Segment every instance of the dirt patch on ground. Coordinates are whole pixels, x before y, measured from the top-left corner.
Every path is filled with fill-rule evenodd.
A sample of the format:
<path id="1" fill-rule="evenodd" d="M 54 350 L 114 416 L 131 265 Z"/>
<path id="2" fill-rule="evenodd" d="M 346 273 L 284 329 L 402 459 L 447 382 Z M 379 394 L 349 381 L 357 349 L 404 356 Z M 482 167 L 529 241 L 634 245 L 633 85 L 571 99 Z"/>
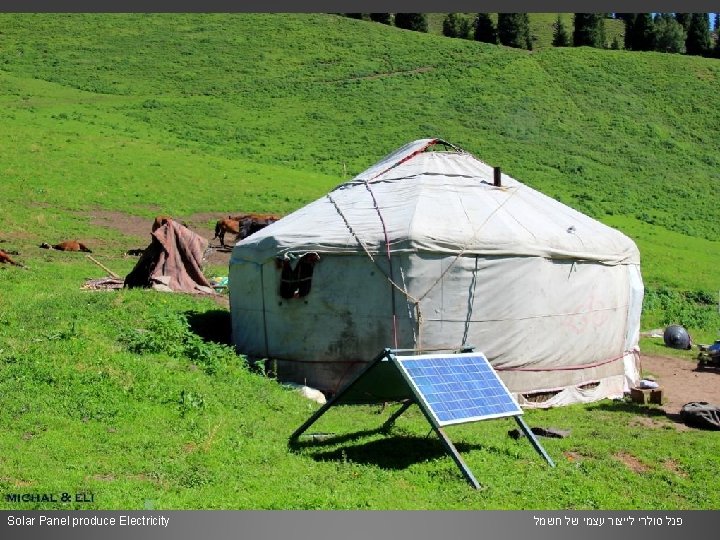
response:
<path id="1" fill-rule="evenodd" d="M 228 247 L 223 248 L 217 239 L 213 240 L 214 234 L 214 224 L 221 218 L 230 214 L 226 213 L 217 212 L 215 213 L 200 213 L 191 215 L 183 222 L 196 233 L 207 239 L 212 249 L 208 257 L 208 265 L 228 267 L 232 248 Z M 225 238 L 230 245 L 234 239 L 231 234 Z"/>
<path id="2" fill-rule="evenodd" d="M 664 468 L 669 471 L 681 477 L 686 478 L 689 476 L 685 471 L 683 471 L 678 462 L 672 459 L 668 459 L 662 462 Z"/>
<path id="3" fill-rule="evenodd" d="M 582 461 L 586 457 L 581 454 L 575 451 L 569 450 L 570 451 L 565 451 L 563 452 L 563 456 L 570 462 L 577 462 Z"/>
<path id="4" fill-rule="evenodd" d="M 106 482 L 112 482 L 116 480 L 115 476 L 111 474 L 95 474 L 97 475 L 87 476 L 85 478 L 86 480 L 90 479 L 95 481 Z"/>
<path id="5" fill-rule="evenodd" d="M 720 405 L 720 370 L 697 371 L 695 362 L 677 358 L 641 356 L 642 369 L 644 373 L 651 373 L 663 389 L 663 400 L 662 409 L 670 416 L 678 415 L 681 408 L 684 404 L 695 401 L 705 401 L 713 404 Z"/>
<path id="6" fill-rule="evenodd" d="M 99 226 L 116 230 L 126 236 L 137 238 L 138 242 L 143 243 L 149 243 L 149 238 L 153 220 L 137 216 L 129 215 L 121 212 L 102 210 L 96 210 L 89 213 L 89 216 L 93 225 Z"/>
<path id="7" fill-rule="evenodd" d="M 626 452 L 619 452 L 614 454 L 613 453 L 613 457 L 622 463 L 634 472 L 639 474 L 644 473 L 650 470 L 650 468 L 633 455 Z"/>
<path id="8" fill-rule="evenodd" d="M 117 231 L 125 236 L 136 239 L 137 245 L 128 246 L 128 249 L 143 248 L 149 244 L 153 219 L 139 216 L 132 215 L 121 212 L 97 209 L 88 213 L 92 224 Z M 208 265 L 217 266 L 228 266 L 231 252 L 231 248 L 222 248 L 217 240 L 213 240 L 214 233 L 213 224 L 217 220 L 227 214 L 222 212 L 213 212 L 211 213 L 200 213 L 189 216 L 174 216 L 174 218 L 207 240 L 212 249 L 208 257 Z"/>
<path id="9" fill-rule="evenodd" d="M 0 482 L 6 482 L 12 485 L 17 488 L 23 488 L 33 486 L 34 482 L 15 479 L 7 477 L 0 477 Z"/>
<path id="10" fill-rule="evenodd" d="M 636 416 L 628 423 L 632 427 L 636 427 L 654 429 L 661 429 L 665 428 L 669 425 L 666 419 L 660 420 L 652 417 L 646 416 Z"/>

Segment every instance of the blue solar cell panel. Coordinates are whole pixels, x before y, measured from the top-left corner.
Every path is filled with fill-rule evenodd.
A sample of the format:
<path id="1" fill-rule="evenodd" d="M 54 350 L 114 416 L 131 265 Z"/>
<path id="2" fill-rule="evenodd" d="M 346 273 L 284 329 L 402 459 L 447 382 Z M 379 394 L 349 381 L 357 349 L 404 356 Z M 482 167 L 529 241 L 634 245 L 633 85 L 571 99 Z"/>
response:
<path id="1" fill-rule="evenodd" d="M 409 383 L 417 389 L 417 393 L 440 426 L 507 416 L 514 416 L 522 414 L 522 410 L 514 399 L 485 356 L 479 353 L 464 353 L 466 354 L 440 355 L 399 356 L 394 358 Z"/>

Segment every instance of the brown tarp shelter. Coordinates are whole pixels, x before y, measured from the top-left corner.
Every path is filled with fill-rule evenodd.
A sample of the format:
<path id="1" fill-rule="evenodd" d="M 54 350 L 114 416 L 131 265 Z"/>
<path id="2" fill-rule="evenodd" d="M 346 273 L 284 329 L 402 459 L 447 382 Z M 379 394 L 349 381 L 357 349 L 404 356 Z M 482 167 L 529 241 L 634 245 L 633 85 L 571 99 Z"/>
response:
<path id="1" fill-rule="evenodd" d="M 214 291 L 202 272 L 202 261 L 209 242 L 174 220 L 169 221 L 151 234 L 152 242 L 145 250 L 135 267 L 125 278 L 125 286 L 129 288 L 140 287 L 166 291 L 194 293 L 213 293 Z"/>

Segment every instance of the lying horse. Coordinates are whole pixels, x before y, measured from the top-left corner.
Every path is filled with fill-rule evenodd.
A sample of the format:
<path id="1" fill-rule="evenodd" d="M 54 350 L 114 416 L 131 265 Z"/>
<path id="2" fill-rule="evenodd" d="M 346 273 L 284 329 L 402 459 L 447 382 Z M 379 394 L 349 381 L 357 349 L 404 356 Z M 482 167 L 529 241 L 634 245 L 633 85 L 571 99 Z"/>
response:
<path id="1" fill-rule="evenodd" d="M 65 241 L 58 244 L 52 245 L 47 243 L 43 243 L 38 247 L 46 249 L 53 249 L 63 251 L 82 252 L 93 253 L 87 246 L 82 243 L 78 241 Z"/>
<path id="2" fill-rule="evenodd" d="M 6 263 L 10 264 L 24 268 L 26 268 L 24 265 L 13 260 L 8 253 L 3 250 L 0 250 L 0 263 Z"/>

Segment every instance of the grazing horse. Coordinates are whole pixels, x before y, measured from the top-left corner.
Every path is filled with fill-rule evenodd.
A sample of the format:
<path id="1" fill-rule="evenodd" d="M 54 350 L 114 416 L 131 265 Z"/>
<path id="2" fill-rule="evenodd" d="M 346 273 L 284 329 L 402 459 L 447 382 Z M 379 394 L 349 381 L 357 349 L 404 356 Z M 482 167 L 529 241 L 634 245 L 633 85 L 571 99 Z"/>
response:
<path id="1" fill-rule="evenodd" d="M 13 260 L 8 253 L 3 250 L 0 250 L 0 263 L 6 263 L 21 267 L 26 268 L 24 265 Z"/>
<path id="2" fill-rule="evenodd" d="M 241 234 L 240 239 L 245 238 L 271 224 L 279 220 L 281 216 L 273 214 L 246 213 L 230 218 L 239 222 Z"/>
<path id="3" fill-rule="evenodd" d="M 236 241 L 238 240 L 240 233 L 240 222 L 229 217 L 217 221 L 215 228 L 215 235 L 213 239 L 219 238 L 222 247 L 226 247 L 224 241 L 225 233 L 229 232 L 236 235 Z"/>
<path id="4" fill-rule="evenodd" d="M 83 252 L 92 253 L 92 251 L 84 244 L 78 241 L 65 241 L 58 244 L 52 245 L 52 246 L 46 243 L 42 243 L 39 247 L 46 249 L 53 249 L 63 251 Z"/>
<path id="5" fill-rule="evenodd" d="M 281 218 L 281 216 L 274 214 L 245 213 L 234 216 L 230 216 L 217 222 L 215 229 L 215 238 L 219 238 L 223 247 L 225 247 L 224 240 L 224 236 L 225 232 L 233 232 L 236 236 L 236 241 L 244 239 Z"/>

